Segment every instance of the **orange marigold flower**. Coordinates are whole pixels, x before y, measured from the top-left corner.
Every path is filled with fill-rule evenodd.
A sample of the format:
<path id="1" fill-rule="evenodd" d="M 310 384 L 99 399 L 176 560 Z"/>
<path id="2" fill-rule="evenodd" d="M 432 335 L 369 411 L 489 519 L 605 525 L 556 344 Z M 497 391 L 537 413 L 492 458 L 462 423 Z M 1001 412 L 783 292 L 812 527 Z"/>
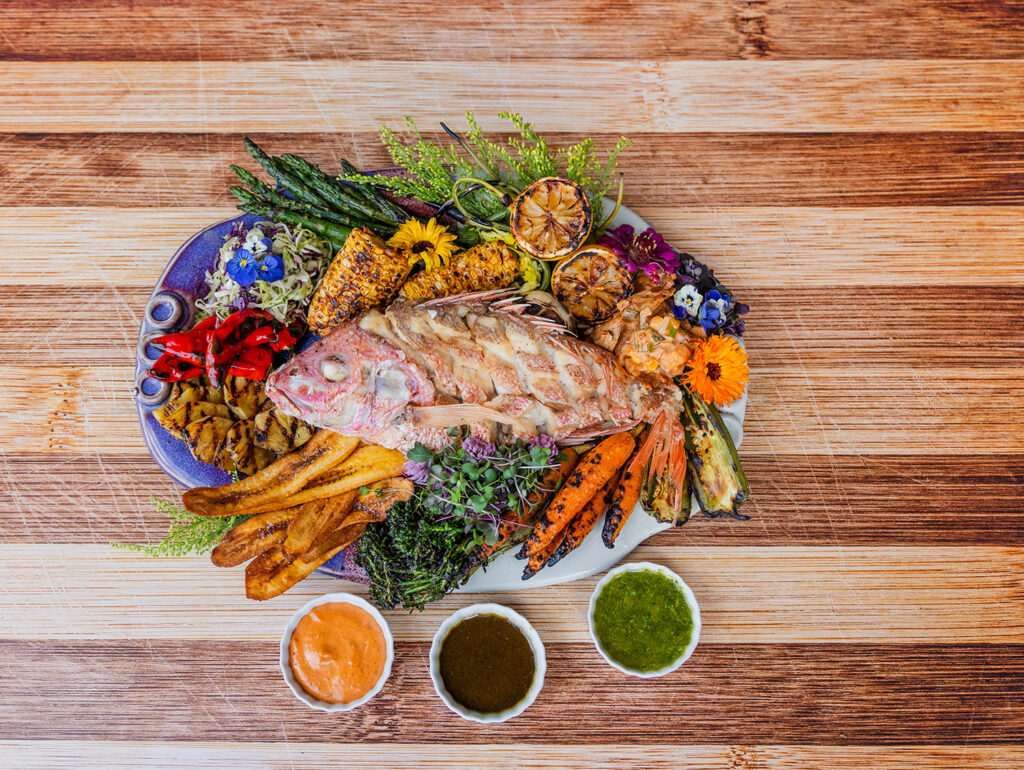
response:
<path id="1" fill-rule="evenodd" d="M 713 403 L 718 406 L 723 406 L 735 400 L 743 394 L 748 378 L 747 354 L 734 338 L 722 335 L 713 335 L 698 343 L 688 363 L 688 368 L 683 376 L 688 389 L 706 402 Z"/>

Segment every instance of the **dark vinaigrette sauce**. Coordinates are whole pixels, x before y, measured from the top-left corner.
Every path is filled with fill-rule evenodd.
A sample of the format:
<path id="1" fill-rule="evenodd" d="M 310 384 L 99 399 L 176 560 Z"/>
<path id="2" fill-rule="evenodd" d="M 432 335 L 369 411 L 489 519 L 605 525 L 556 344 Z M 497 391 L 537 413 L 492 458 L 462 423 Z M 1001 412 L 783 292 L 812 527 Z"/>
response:
<path id="1" fill-rule="evenodd" d="M 453 699 L 467 709 L 483 713 L 499 713 L 512 708 L 526 697 L 533 683 L 535 672 L 535 662 L 529 641 L 516 626 L 504 618 L 486 614 L 467 618 L 453 627 L 442 641 L 439 659 L 441 677 L 446 689 Z"/>

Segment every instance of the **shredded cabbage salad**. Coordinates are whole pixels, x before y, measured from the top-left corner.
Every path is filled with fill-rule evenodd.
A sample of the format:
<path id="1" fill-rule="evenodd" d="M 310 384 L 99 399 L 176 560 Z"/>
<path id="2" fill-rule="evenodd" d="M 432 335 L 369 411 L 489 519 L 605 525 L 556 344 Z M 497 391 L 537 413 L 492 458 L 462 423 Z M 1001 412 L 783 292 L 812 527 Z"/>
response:
<path id="1" fill-rule="evenodd" d="M 249 229 L 240 221 L 235 223 L 220 250 L 215 268 L 206 273 L 207 294 L 195 302 L 201 317 L 216 315 L 223 318 L 238 310 L 251 307 L 266 311 L 281 323 L 305 322 L 307 308 L 318 285 L 331 260 L 333 250 L 330 242 L 309 230 L 299 227 L 289 228 L 286 224 L 260 220 Z M 242 287 L 228 275 L 226 266 L 238 249 L 263 238 L 273 241 L 269 252 L 281 256 L 284 274 L 280 280 L 269 282 L 258 280 L 247 287 Z"/>

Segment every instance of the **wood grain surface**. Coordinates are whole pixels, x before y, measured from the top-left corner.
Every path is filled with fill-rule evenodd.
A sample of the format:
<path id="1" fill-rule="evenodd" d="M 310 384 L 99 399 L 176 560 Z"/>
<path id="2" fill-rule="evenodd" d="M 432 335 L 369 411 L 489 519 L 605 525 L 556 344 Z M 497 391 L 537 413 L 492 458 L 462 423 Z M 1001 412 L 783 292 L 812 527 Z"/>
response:
<path id="1" fill-rule="evenodd" d="M 518 3 L 228 2 L 10 0 L 0 5 L 0 711 L 0 767 L 501 767 L 1006 768 L 1024 765 L 1024 59 L 1024 2 L 971 0 L 881 0 L 869 3 L 786 0 Z M 520 111 L 559 144 L 592 135 L 602 149 L 627 133 L 635 144 L 623 157 L 628 203 L 676 244 L 703 259 L 752 309 L 747 325 L 752 384 L 741 455 L 753 489 L 748 522 L 699 519 L 649 539 L 629 557 L 662 562 L 685 576 L 700 600 L 705 628 L 694 658 L 672 676 L 649 682 L 624 677 L 603 663 L 587 637 L 586 604 L 596 579 L 512 594 L 451 596 L 421 614 L 387 613 L 397 645 L 394 675 L 374 702 L 348 715 L 311 712 L 290 695 L 277 670 L 278 636 L 291 613 L 312 596 L 352 586 L 315 575 L 284 596 L 259 605 L 243 599 L 241 571 L 215 569 L 206 559 L 154 560 L 108 547 L 111 541 L 155 542 L 168 526 L 148 498 L 173 498 L 178 489 L 148 459 L 130 397 L 135 338 L 150 289 L 176 247 L 200 227 L 233 215 L 229 164 L 246 161 L 241 136 L 333 166 L 343 156 L 368 169 L 387 164 L 375 127 L 412 115 L 433 138 L 442 119 L 458 125 L 466 108 L 496 132 L 498 110 Z M 443 617 L 462 605 L 493 598 L 530 617 L 547 645 L 549 670 L 542 696 L 524 715 L 500 727 L 459 721 L 433 694 L 427 671 L 428 642 Z"/>

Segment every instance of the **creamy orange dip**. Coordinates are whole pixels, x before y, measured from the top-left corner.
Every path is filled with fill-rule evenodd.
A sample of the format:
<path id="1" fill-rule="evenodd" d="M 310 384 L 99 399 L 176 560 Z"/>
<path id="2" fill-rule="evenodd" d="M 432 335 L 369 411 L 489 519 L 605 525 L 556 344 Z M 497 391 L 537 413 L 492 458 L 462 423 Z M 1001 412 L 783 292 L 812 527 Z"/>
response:
<path id="1" fill-rule="evenodd" d="M 366 610 L 348 603 L 332 602 L 315 607 L 299 621 L 292 635 L 289 646 L 290 666 L 297 680 L 308 693 L 321 701 L 329 703 L 348 703 L 362 697 L 376 685 L 383 673 L 387 652 L 386 639 L 378 623 Z"/>

